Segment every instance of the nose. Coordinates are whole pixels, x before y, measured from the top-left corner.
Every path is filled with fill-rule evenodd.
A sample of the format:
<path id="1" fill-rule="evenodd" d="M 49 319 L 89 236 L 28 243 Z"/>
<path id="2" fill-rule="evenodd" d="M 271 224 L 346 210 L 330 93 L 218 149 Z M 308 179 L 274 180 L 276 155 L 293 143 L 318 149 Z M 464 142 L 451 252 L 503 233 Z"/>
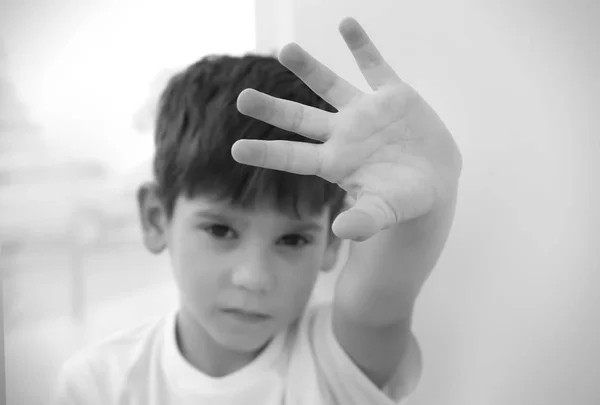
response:
<path id="1" fill-rule="evenodd" d="M 273 289 L 274 285 L 274 276 L 271 270 L 272 263 L 268 253 L 263 249 L 255 247 L 246 249 L 243 254 L 239 257 L 238 262 L 232 273 L 232 283 L 237 287 L 255 293 L 267 293 Z"/>

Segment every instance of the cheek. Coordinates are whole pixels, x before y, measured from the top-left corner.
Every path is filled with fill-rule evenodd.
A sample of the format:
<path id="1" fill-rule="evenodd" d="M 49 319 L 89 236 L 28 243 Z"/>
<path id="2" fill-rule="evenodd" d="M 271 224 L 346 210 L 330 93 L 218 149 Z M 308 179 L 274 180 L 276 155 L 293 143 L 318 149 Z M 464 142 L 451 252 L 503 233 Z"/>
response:
<path id="1" fill-rule="evenodd" d="M 211 252 L 204 247 L 201 239 L 197 233 L 192 230 L 179 229 L 174 229 L 170 239 L 169 253 L 170 253 L 173 270 L 178 283 L 182 290 L 196 290 L 201 287 L 204 290 L 212 287 L 211 270 L 219 268 L 215 257 L 212 257 Z"/>
<path id="2" fill-rule="evenodd" d="M 287 271 L 283 272 L 282 276 L 286 294 L 297 296 L 301 299 L 302 297 L 310 294 L 315 283 L 319 272 L 320 262 L 319 257 L 313 253 L 300 258 L 288 267 Z"/>

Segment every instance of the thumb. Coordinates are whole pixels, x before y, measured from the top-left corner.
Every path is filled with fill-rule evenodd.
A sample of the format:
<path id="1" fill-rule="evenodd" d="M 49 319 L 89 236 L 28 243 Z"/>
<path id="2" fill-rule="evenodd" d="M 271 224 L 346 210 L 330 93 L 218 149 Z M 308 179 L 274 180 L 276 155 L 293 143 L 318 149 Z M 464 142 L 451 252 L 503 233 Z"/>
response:
<path id="1" fill-rule="evenodd" d="M 380 231 L 396 223 L 396 216 L 393 210 L 386 201 L 377 195 L 365 193 L 359 196 L 353 207 L 337 216 L 332 225 L 332 229 L 335 235 L 341 239 L 349 239 L 357 241 L 363 241 L 368 239 Z"/>

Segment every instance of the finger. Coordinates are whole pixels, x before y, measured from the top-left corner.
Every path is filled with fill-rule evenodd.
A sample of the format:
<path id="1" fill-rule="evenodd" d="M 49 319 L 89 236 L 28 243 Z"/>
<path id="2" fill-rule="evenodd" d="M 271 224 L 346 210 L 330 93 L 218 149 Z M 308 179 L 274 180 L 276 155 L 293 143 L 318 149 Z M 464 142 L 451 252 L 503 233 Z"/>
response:
<path id="1" fill-rule="evenodd" d="M 332 226 L 333 233 L 340 239 L 347 239 L 361 242 L 367 240 L 379 231 L 372 217 L 362 211 L 351 209 L 338 215 L 335 220 Z"/>
<path id="2" fill-rule="evenodd" d="M 384 59 L 365 31 L 355 19 L 351 18 L 346 18 L 339 24 L 339 30 L 346 43 L 350 49 L 363 75 L 373 90 L 376 90 L 386 85 L 398 83 L 400 79 L 388 63 Z"/>
<path id="3" fill-rule="evenodd" d="M 271 141 L 253 140 L 246 139 L 237 141 L 232 147 L 232 155 L 235 160 L 240 163 L 270 169 L 279 170 L 302 175 L 320 175 L 322 168 L 322 150 L 320 145 L 308 143 L 276 140 Z"/>
<path id="4" fill-rule="evenodd" d="M 295 43 L 290 43 L 283 47 L 279 56 L 280 62 L 302 80 L 306 85 L 327 102 L 338 110 L 348 104 L 356 97 L 361 94 L 361 91 L 336 74 Z"/>
<path id="5" fill-rule="evenodd" d="M 357 241 L 363 241 L 371 237 L 380 231 L 396 223 L 396 218 L 393 209 L 377 195 L 365 194 L 358 198 L 354 206 L 336 217 L 332 225 L 332 229 L 335 235 L 342 239 L 349 239 Z"/>
<path id="6" fill-rule="evenodd" d="M 277 98 L 271 96 L 252 89 L 245 89 L 239 95 L 237 101 L 237 108 L 241 113 L 260 120 L 288 131 L 294 132 L 312 139 L 324 142 L 328 139 L 331 125 L 332 113 L 288 100 Z"/>

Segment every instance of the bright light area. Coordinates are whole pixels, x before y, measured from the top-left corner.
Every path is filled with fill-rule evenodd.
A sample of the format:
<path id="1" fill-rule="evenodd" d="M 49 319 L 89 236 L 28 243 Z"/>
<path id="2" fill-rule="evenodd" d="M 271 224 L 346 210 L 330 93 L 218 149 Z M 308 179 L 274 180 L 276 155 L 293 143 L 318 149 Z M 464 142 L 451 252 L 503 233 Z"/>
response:
<path id="1" fill-rule="evenodd" d="M 207 1 L 190 0 L 154 1 L 131 0 L 117 1 L 31 0 L 25 1 L 11 0 L 2 6 L 3 15 L 0 19 L 0 46 L 4 46 L 10 77 L 18 88 L 19 97 L 26 103 L 32 117 L 42 125 L 49 143 L 80 155 L 109 160 L 112 165 L 122 166 L 147 157 L 151 150 L 150 136 L 143 136 L 132 129 L 133 115 L 158 90 L 153 83 L 162 72 L 177 69 L 209 53 L 244 53 L 255 48 L 254 19 L 254 1 L 243 0 Z"/>

